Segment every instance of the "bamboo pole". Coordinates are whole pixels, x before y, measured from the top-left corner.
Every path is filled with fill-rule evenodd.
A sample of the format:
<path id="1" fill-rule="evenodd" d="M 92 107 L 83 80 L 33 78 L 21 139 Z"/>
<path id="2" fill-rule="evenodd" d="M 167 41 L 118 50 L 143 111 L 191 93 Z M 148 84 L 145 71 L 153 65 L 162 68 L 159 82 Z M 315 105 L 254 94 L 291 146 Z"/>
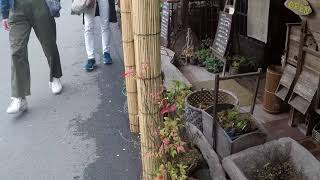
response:
<path id="1" fill-rule="evenodd" d="M 151 173 L 154 173 L 159 164 L 159 159 L 155 155 L 159 148 L 159 138 L 156 132 L 161 119 L 159 111 L 159 105 L 155 104 L 153 101 L 152 95 L 161 92 L 161 86 L 162 82 L 161 77 L 160 48 L 160 0 L 134 0 L 132 12 L 133 14 L 133 24 L 134 40 L 137 77 L 139 112 L 139 119 L 141 139 L 142 178 L 144 180 L 148 180 L 152 179 Z"/>
<path id="2" fill-rule="evenodd" d="M 122 35 L 123 45 L 124 57 L 125 73 L 130 73 L 125 77 L 126 83 L 127 95 L 128 109 L 130 128 L 131 132 L 138 133 L 139 133 L 139 126 L 138 111 L 137 88 L 136 79 L 135 81 L 134 73 L 130 72 L 135 72 L 136 66 L 135 68 L 134 41 L 133 37 L 132 16 L 132 12 L 131 14 L 132 6 L 132 0 L 121 0 L 120 3 L 122 21 L 121 26 L 122 24 Z"/>

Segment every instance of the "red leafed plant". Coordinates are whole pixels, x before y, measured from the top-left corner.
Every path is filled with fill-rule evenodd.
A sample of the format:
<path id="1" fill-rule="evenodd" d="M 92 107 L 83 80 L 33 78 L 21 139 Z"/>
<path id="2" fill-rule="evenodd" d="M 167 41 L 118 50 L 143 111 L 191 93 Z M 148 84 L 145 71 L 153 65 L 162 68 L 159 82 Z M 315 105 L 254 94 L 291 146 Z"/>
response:
<path id="1" fill-rule="evenodd" d="M 162 100 L 160 108 L 160 114 L 163 115 L 167 113 L 171 113 L 176 111 L 177 109 L 177 108 L 176 104 L 172 104 L 168 103 L 169 102 L 165 99 L 163 100 Z"/>

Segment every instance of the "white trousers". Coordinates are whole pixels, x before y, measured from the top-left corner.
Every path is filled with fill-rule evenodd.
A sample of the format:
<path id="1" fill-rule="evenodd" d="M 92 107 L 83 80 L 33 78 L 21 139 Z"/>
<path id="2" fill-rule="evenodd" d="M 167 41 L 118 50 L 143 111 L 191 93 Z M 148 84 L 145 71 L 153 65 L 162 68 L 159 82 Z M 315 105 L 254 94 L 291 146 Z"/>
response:
<path id="1" fill-rule="evenodd" d="M 95 35 L 94 31 L 95 23 L 95 16 L 96 8 L 93 8 L 88 10 L 88 11 L 84 13 L 84 28 L 85 42 L 88 59 L 92 59 L 95 58 Z M 109 4 L 108 0 L 97 0 L 98 3 L 100 16 L 99 15 L 100 22 L 102 41 L 103 52 L 109 52 L 110 50 L 110 36 L 111 30 L 110 32 L 109 11 Z"/>

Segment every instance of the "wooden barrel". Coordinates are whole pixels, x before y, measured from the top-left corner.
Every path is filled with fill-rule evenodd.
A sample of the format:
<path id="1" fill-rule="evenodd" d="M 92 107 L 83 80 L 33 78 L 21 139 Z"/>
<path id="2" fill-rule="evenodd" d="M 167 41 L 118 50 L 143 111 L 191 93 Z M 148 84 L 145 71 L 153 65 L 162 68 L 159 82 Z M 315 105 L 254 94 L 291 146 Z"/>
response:
<path id="1" fill-rule="evenodd" d="M 269 66 L 267 70 L 265 88 L 263 104 L 264 110 L 268 112 L 269 113 L 279 113 L 281 108 L 282 101 L 275 95 L 275 92 L 277 88 L 281 78 L 282 74 L 281 66 Z"/>
<path id="2" fill-rule="evenodd" d="M 269 66 L 267 69 L 266 79 L 265 86 L 265 90 L 269 91 L 274 93 L 276 90 L 280 81 L 282 75 L 282 71 L 281 66 Z"/>

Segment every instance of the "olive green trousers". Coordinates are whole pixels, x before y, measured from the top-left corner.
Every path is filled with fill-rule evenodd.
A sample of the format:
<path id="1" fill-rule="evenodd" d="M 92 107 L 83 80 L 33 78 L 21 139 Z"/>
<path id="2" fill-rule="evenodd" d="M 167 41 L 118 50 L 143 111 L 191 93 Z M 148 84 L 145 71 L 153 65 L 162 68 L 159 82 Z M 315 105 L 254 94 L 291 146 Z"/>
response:
<path id="1" fill-rule="evenodd" d="M 56 42 L 56 26 L 55 19 L 51 16 L 45 0 L 15 0 L 15 7 L 10 11 L 9 20 L 10 28 L 9 37 L 11 50 L 12 62 L 12 74 L 11 79 L 12 93 L 12 97 L 24 97 L 30 95 L 30 85 L 31 81 L 30 76 L 30 71 L 28 59 L 28 45 L 31 29 L 33 29 L 41 45 L 48 62 L 50 70 L 50 81 L 54 78 L 60 78 L 62 74 L 60 61 L 60 57 Z"/>

